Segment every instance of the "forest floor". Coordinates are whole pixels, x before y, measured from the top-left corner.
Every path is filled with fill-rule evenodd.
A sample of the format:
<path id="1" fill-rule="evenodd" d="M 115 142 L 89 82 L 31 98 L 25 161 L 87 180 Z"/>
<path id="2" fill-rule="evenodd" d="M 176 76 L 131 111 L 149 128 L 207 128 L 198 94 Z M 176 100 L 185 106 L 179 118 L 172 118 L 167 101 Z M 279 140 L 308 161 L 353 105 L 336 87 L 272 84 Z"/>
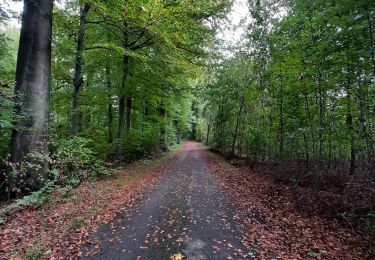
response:
<path id="1" fill-rule="evenodd" d="M 147 192 L 157 181 L 165 170 L 181 151 L 175 149 L 165 156 L 158 159 L 148 160 L 141 160 L 131 164 L 120 170 L 111 177 L 93 182 L 85 182 L 66 193 L 57 191 L 53 194 L 48 202 L 40 206 L 21 208 L 7 214 L 3 225 L 0 225 L 0 259 L 41 259 L 77 258 L 81 255 L 80 251 L 81 245 L 85 243 L 90 234 L 103 224 L 109 222 L 119 214 L 126 214 L 123 210 L 124 205 L 131 205 L 145 196 Z"/>
<path id="2" fill-rule="evenodd" d="M 316 195 L 311 183 L 311 177 L 302 173 L 302 169 L 296 169 L 296 174 L 305 180 L 298 184 L 292 181 L 297 177 L 288 170 L 280 171 L 267 166 L 259 166 L 253 169 L 241 164 L 233 166 L 221 156 L 213 153 L 205 153 L 206 160 L 211 170 L 229 193 L 237 209 L 241 213 L 244 220 L 242 226 L 244 243 L 256 251 L 258 259 L 271 259 L 276 256 L 282 259 L 375 259 L 375 235 L 372 228 L 363 228 L 364 223 L 369 225 L 367 215 L 362 213 L 362 219 L 359 212 L 370 205 L 369 201 L 373 201 L 374 189 L 375 185 L 373 180 L 366 178 L 360 182 L 343 174 L 335 176 L 326 176 L 320 191 Z M 287 167 L 292 169 L 292 164 Z"/>
<path id="3" fill-rule="evenodd" d="M 270 175 L 264 174 L 263 170 L 251 170 L 247 167 L 236 167 L 223 160 L 221 156 L 207 152 L 194 142 L 185 142 L 181 148 L 162 159 L 151 161 L 142 161 L 132 164 L 119 172 L 116 178 L 101 180 L 94 184 L 86 183 L 64 195 L 55 194 L 50 202 L 39 207 L 31 207 L 17 211 L 6 220 L 5 224 L 0 226 L 0 259 L 15 259 L 23 257 L 56 259 L 62 258 L 113 259 L 178 259 L 182 256 L 192 259 L 368 259 L 374 255 L 370 250 L 372 238 L 369 234 L 359 233 L 344 225 L 334 218 L 329 219 L 316 214 L 301 212 L 296 205 L 293 190 L 288 184 L 278 182 Z"/>

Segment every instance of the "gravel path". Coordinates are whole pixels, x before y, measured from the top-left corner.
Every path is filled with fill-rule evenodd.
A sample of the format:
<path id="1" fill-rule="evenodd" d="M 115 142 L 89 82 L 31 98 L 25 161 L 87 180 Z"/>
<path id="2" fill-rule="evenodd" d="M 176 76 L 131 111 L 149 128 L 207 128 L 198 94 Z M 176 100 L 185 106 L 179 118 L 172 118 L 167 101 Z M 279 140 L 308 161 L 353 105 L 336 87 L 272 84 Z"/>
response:
<path id="1" fill-rule="evenodd" d="M 98 243 L 82 248 L 83 255 L 96 250 L 96 254 L 82 258 L 95 259 L 140 259 L 167 260 L 179 253 L 186 259 L 252 259 L 252 254 L 241 242 L 241 234 L 236 228 L 240 218 L 235 212 L 229 197 L 206 167 L 200 152 L 199 144 L 192 142 L 185 142 L 176 160 L 172 162 L 161 179 L 147 194 L 146 198 L 131 205 L 132 210 L 123 210 L 130 213 L 120 214 L 115 220 L 100 227 L 92 239 Z"/>

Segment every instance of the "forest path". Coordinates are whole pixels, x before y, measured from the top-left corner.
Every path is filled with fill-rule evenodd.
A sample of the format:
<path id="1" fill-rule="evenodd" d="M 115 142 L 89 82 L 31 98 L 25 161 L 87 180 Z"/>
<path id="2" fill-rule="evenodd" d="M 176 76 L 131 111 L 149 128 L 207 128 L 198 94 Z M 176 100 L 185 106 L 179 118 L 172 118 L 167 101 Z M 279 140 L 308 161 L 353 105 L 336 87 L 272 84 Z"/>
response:
<path id="1" fill-rule="evenodd" d="M 99 243 L 81 248 L 84 256 L 95 247 L 99 253 L 86 257 L 92 259 L 159 259 L 166 260 L 177 254 L 181 254 L 188 259 L 251 259 L 251 254 L 241 241 L 241 235 L 236 227 L 239 221 L 229 197 L 206 167 L 199 144 L 192 142 L 185 142 L 174 161 L 170 165 L 161 179 L 150 191 L 143 200 L 136 202 L 131 206 L 133 214 L 119 216 L 111 222 L 100 227 L 93 238 Z"/>

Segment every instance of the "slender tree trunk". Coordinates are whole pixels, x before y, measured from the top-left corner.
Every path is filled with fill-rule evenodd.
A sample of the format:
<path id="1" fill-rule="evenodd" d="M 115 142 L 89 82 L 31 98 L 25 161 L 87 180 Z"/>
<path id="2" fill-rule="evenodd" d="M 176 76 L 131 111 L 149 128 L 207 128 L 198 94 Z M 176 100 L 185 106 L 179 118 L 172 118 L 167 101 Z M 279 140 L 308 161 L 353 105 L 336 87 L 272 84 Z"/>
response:
<path id="1" fill-rule="evenodd" d="M 366 141 L 367 159 L 369 166 L 369 170 L 372 175 L 375 173 L 375 169 L 373 144 L 372 138 L 369 130 L 368 130 L 366 117 L 366 112 L 368 109 L 366 108 L 367 104 L 367 97 L 364 101 L 363 97 L 360 97 L 359 104 L 360 115 L 359 118 L 359 123 L 361 131 L 362 138 Z"/>
<path id="2" fill-rule="evenodd" d="M 329 148 L 328 160 L 327 169 L 330 169 L 331 168 L 332 158 L 332 122 L 330 122 L 329 133 L 328 137 L 329 141 L 329 146 L 328 150 Z"/>
<path id="3" fill-rule="evenodd" d="M 145 117 L 145 109 L 146 103 L 145 105 L 145 101 L 143 98 L 142 103 L 142 113 L 141 124 L 141 128 L 142 138 L 143 136 L 144 131 Z M 143 138 L 142 139 L 143 141 Z"/>
<path id="4" fill-rule="evenodd" d="M 191 132 L 191 138 L 192 140 L 196 140 L 197 138 L 197 132 L 198 114 L 198 110 L 196 102 L 194 102 L 196 101 L 192 102 L 192 107 L 191 105 L 192 114 L 194 119 L 195 120 L 191 121 L 191 127 L 192 131 Z"/>
<path id="5" fill-rule="evenodd" d="M 350 137 L 350 161 L 349 174 L 352 175 L 355 173 L 356 161 L 355 141 L 354 133 L 353 120 L 351 104 L 351 93 L 350 86 L 351 84 L 349 79 L 347 82 L 347 93 L 346 97 L 347 101 L 347 107 L 346 124 L 347 124 Z"/>
<path id="6" fill-rule="evenodd" d="M 142 129 L 141 129 L 143 134 L 144 133 L 144 129 L 146 120 L 146 116 L 147 117 L 149 113 L 148 108 L 148 104 L 147 100 L 143 99 L 142 104 L 143 111 L 142 112 L 142 123 L 141 125 Z"/>
<path id="7" fill-rule="evenodd" d="M 280 98 L 279 111 L 280 115 L 279 130 L 279 136 L 280 140 L 279 147 L 279 159 L 282 161 L 284 157 L 284 90 L 283 81 L 284 80 L 280 79 Z"/>
<path id="8" fill-rule="evenodd" d="M 238 149 L 238 154 L 241 158 L 242 156 L 242 148 L 243 142 L 242 144 L 243 140 L 243 135 L 244 137 L 243 130 L 242 132 L 240 128 L 240 130 L 238 143 L 237 145 Z M 242 128 L 242 125 L 241 126 Z"/>
<path id="9" fill-rule="evenodd" d="M 243 95 L 241 96 L 240 107 L 237 116 L 235 131 L 233 136 L 233 140 L 231 150 L 231 156 L 234 156 L 235 150 L 235 143 L 236 145 L 238 131 L 239 125 L 240 120 L 243 107 L 244 103 L 244 97 Z"/>
<path id="10" fill-rule="evenodd" d="M 207 122 L 207 129 L 206 138 L 205 145 L 208 146 L 209 140 L 210 130 L 211 126 L 209 122 Z"/>
<path id="11" fill-rule="evenodd" d="M 125 97 L 126 83 L 129 72 L 129 57 L 127 53 L 125 52 L 123 59 L 123 68 L 121 88 L 119 98 L 119 110 L 118 125 L 117 142 L 116 155 L 117 157 L 121 157 L 121 153 L 123 144 L 123 135 L 125 116 Z M 124 23 L 124 46 L 126 51 L 128 48 L 128 42 L 129 38 L 128 31 L 128 24 L 125 20 Z"/>
<path id="12" fill-rule="evenodd" d="M 84 39 L 85 33 L 86 19 L 90 6 L 88 3 L 85 3 L 83 7 L 81 7 L 80 14 L 80 23 L 78 32 L 77 36 L 76 59 L 75 69 L 74 74 L 74 82 L 73 98 L 72 107 L 71 130 L 71 134 L 74 136 L 78 134 L 79 128 L 79 108 L 80 88 L 83 82 L 82 73 L 82 64 L 83 62 L 82 58 L 84 46 Z"/>
<path id="13" fill-rule="evenodd" d="M 313 121 L 309 105 L 308 98 L 307 94 L 305 94 L 305 110 L 306 110 L 309 121 L 309 125 L 311 134 L 312 142 L 312 152 L 313 156 L 312 160 L 316 159 L 316 151 L 315 136 L 315 132 L 313 126 Z"/>
<path id="14" fill-rule="evenodd" d="M 126 133 L 128 134 L 130 130 L 131 126 L 131 119 L 132 103 L 132 97 L 127 97 L 126 102 Z"/>
<path id="15" fill-rule="evenodd" d="M 323 134 L 324 128 L 323 122 L 324 124 L 324 104 L 323 97 L 322 80 L 322 76 L 320 71 L 319 69 L 317 78 L 318 84 L 318 96 L 319 118 L 319 132 L 318 130 L 319 142 L 318 160 L 316 176 L 314 187 L 314 192 L 316 197 L 317 196 L 320 189 L 321 183 L 321 175 L 323 167 L 323 152 L 324 138 Z"/>
<path id="16" fill-rule="evenodd" d="M 323 93 L 321 81 L 321 74 L 319 71 L 318 78 L 318 84 L 319 104 L 319 147 L 319 164 L 322 164 L 323 156 L 323 143 L 324 141 L 323 136 L 324 124 L 323 126 L 324 120 L 324 110 Z"/>
<path id="17" fill-rule="evenodd" d="M 367 13 L 367 18 L 369 34 L 370 46 L 370 54 L 372 65 L 372 72 L 374 79 L 375 77 L 375 59 L 374 46 L 373 29 L 371 18 L 369 13 Z"/>
<path id="18" fill-rule="evenodd" d="M 375 166 L 374 153 L 372 136 L 371 132 L 366 130 L 365 121 L 367 120 L 363 120 L 362 125 L 363 128 L 365 132 L 367 132 L 366 137 L 368 159 L 370 166 L 370 172 L 373 176 L 375 173 Z M 367 18 L 369 35 L 370 45 L 370 54 L 372 65 L 372 74 L 374 80 L 375 78 L 375 50 L 373 33 L 373 27 L 370 14 L 368 12 L 367 14 Z M 364 106 L 361 106 L 361 114 L 364 119 L 364 111 L 362 111 L 362 110 L 366 110 L 368 113 L 368 109 L 364 109 Z M 369 102 L 368 99 L 368 89 L 366 86 L 366 92 L 365 96 L 366 96 L 365 102 Z M 368 129 L 371 129 L 370 121 L 368 119 Z"/>
<path id="19" fill-rule="evenodd" d="M 15 94 L 17 98 L 16 103 L 16 114 L 22 116 L 17 119 L 16 126 L 12 133 L 11 144 L 11 161 L 14 163 L 21 163 L 28 153 L 39 153 L 44 155 L 48 153 L 48 123 L 50 84 L 51 58 L 52 13 L 53 5 L 53 1 L 49 0 L 24 0 L 24 9 L 22 17 L 22 26 L 21 30 L 16 72 Z M 32 189 L 36 189 L 42 186 L 48 169 L 48 163 L 40 157 L 31 163 L 40 165 L 39 169 L 31 168 L 27 168 L 26 179 L 26 186 Z"/>
<path id="20" fill-rule="evenodd" d="M 167 150 L 166 137 L 166 127 L 165 125 L 166 111 L 164 102 L 162 102 L 159 108 L 159 114 L 162 119 L 161 121 L 160 130 L 159 148 L 161 151 L 165 151 Z"/>
<path id="21" fill-rule="evenodd" d="M 112 95 L 112 86 L 110 78 L 110 71 L 109 66 L 106 66 L 106 74 L 107 82 L 108 100 L 108 106 L 107 110 L 108 124 L 108 143 L 111 144 L 113 143 L 113 114 Z"/>
<path id="22" fill-rule="evenodd" d="M 269 124 L 268 141 L 269 141 L 268 144 L 268 154 L 270 160 L 271 157 L 271 149 L 272 137 L 271 139 L 272 133 L 272 126 L 273 122 L 272 117 L 272 108 L 271 106 L 268 118 L 269 120 Z"/>
<path id="23" fill-rule="evenodd" d="M 307 138 L 305 133 L 303 133 L 304 144 L 305 148 L 305 167 L 308 168 L 309 166 L 309 152 Z"/>
<path id="24" fill-rule="evenodd" d="M 220 112 L 220 141 L 219 145 L 220 147 L 221 153 L 224 153 L 224 106 L 222 105 L 221 104 L 219 108 Z"/>

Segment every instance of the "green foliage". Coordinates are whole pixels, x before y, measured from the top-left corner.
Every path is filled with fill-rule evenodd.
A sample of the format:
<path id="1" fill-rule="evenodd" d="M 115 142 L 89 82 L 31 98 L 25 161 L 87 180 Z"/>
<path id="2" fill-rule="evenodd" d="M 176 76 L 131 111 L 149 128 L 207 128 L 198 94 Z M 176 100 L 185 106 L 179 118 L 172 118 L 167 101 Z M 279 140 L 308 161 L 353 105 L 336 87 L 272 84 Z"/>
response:
<path id="1" fill-rule="evenodd" d="M 16 67 L 16 61 L 18 42 L 18 38 L 19 30 L 14 27 L 6 26 L 5 22 L 0 21 L 0 26 L 4 25 L 5 30 L 0 29 L 0 85 L 7 84 L 11 85 L 14 80 L 14 76 Z"/>
<path id="2" fill-rule="evenodd" d="M 53 190 L 54 190 L 55 186 L 54 182 L 50 181 L 45 184 L 42 188 L 37 191 L 33 192 L 29 195 L 25 196 L 21 199 L 16 200 L 15 204 L 18 206 L 23 206 L 25 207 L 33 205 L 41 205 L 45 203 L 49 200 L 49 196 Z"/>
<path id="3" fill-rule="evenodd" d="M 307 259 L 317 259 L 315 258 L 319 255 L 315 252 L 311 251 L 307 253 Z"/>
<path id="4" fill-rule="evenodd" d="M 0 158 L 5 156 L 8 151 L 8 144 L 10 143 L 11 131 L 13 127 L 12 120 L 15 114 L 13 109 L 14 105 L 13 97 L 12 93 L 12 88 L 6 84 L 2 85 L 0 81 L 0 143 L 3 145 L 0 145 Z"/>
<path id="5" fill-rule="evenodd" d="M 14 116 L 14 106 L 13 87 L 14 77 L 16 65 L 16 58 L 18 41 L 18 37 L 19 30 L 13 27 L 4 27 L 6 28 L 3 32 L 0 28 L 0 158 L 4 158 L 8 150 L 8 146 L 10 142 L 11 131 L 13 126 L 12 121 Z M 7 24 L 3 21 L 0 21 L 0 26 Z"/>
<path id="6" fill-rule="evenodd" d="M 63 139 L 56 141 L 53 145 L 56 152 L 54 155 L 55 159 L 55 166 L 59 173 L 58 182 L 72 186 L 77 185 L 82 180 L 95 180 L 98 176 L 109 175 L 111 171 L 106 167 L 104 162 L 100 158 L 96 156 L 91 147 L 93 141 L 89 139 L 81 137 L 74 137 L 67 139 Z"/>
<path id="7" fill-rule="evenodd" d="M 211 126 L 210 145 L 226 153 L 231 152 L 255 161 L 270 161 L 279 163 L 288 160 L 293 160 L 304 164 L 307 168 L 314 167 L 326 171 L 334 169 L 333 165 L 348 165 L 349 173 L 360 172 L 374 173 L 375 149 L 373 141 L 374 133 L 374 79 L 375 75 L 374 36 L 375 5 L 368 2 L 306 1 L 297 0 L 273 5 L 263 1 L 248 1 L 252 18 L 247 32 L 249 40 L 243 47 L 243 52 L 223 61 L 214 68 L 203 92 L 207 101 L 204 115 L 206 124 Z"/>
<path id="8" fill-rule="evenodd" d="M 21 194 L 29 193 L 36 190 L 39 187 L 44 187 L 44 184 L 49 185 L 49 181 L 55 182 L 56 178 L 56 173 L 52 168 L 50 172 L 44 173 L 44 169 L 49 165 L 53 163 L 52 158 L 47 154 L 39 152 L 31 152 L 23 156 L 25 160 L 18 163 L 14 163 L 8 160 L 4 160 L 3 162 L 7 168 L 7 171 L 4 171 L 0 176 L 3 181 L 2 184 L 5 188 L 6 193 L 8 198 L 11 197 L 17 197 Z"/>
<path id="9" fill-rule="evenodd" d="M 55 5 L 53 15 L 50 102 L 48 126 L 49 136 L 49 148 L 48 155 L 31 154 L 23 158 L 19 166 L 8 162 L 5 177 L 0 177 L 0 183 L 5 180 L 6 185 L 0 187 L 4 196 L 32 192 L 36 186 L 43 187 L 43 183 L 52 181 L 57 185 L 72 187 L 84 180 L 93 180 L 110 172 L 111 161 L 130 160 L 151 156 L 167 149 L 185 138 L 202 139 L 203 133 L 202 129 L 203 123 L 197 109 L 192 108 L 193 103 L 199 103 L 192 93 L 205 73 L 204 60 L 207 56 L 207 47 L 214 42 L 215 28 L 207 22 L 212 18 L 223 17 L 230 5 L 229 0 L 189 1 L 177 1 L 167 2 L 162 0 L 141 2 L 137 0 L 123 1 L 69 1 L 62 5 Z M 7 30 L 0 34 L 0 78 L 0 82 L 8 83 L 0 88 L 0 156 L 4 158 L 10 149 L 9 145 L 14 122 L 21 120 L 23 115 L 15 115 L 13 99 L 14 88 L 12 83 L 15 77 L 15 59 L 17 55 L 18 29 L 7 26 Z M 84 29 L 82 63 L 80 77 L 78 115 L 78 136 L 72 136 L 71 125 L 72 118 L 73 80 L 76 70 L 77 36 L 80 22 L 80 9 L 85 2 L 90 6 Z M 121 99 L 126 101 L 121 108 L 125 108 L 125 119 L 120 118 L 120 103 Z M 30 172 L 44 172 L 43 176 L 29 176 Z M 25 188 L 30 185 L 26 181 L 34 182 L 34 188 Z M 124 60 L 128 60 L 129 65 L 125 66 Z M 34 201 L 34 197 L 26 199 Z"/>
<path id="10" fill-rule="evenodd" d="M 25 258 L 28 260 L 38 260 L 42 258 L 43 254 L 39 247 L 34 247 L 36 246 L 29 248 L 28 248 L 25 253 Z"/>
<path id="11" fill-rule="evenodd" d="M 83 221 L 85 220 L 77 219 L 73 219 L 69 225 L 69 228 L 72 229 L 77 229 L 83 226 L 85 222 Z"/>

